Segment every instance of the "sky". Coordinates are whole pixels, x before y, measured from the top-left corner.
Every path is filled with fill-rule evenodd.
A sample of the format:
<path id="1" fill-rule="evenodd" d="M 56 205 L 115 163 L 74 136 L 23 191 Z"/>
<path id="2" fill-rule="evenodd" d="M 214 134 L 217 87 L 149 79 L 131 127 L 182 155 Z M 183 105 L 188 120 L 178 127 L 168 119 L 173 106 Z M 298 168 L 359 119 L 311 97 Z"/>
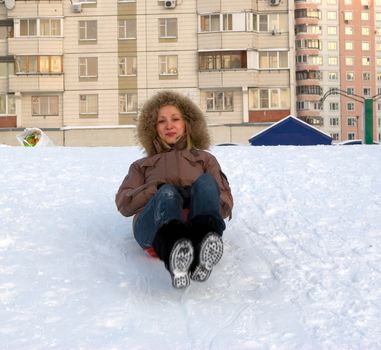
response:
<path id="1" fill-rule="evenodd" d="M 172 288 L 170 277 L 161 262 L 145 254 L 134 240 L 131 227 L 132 219 L 124 217 L 117 211 L 114 201 L 115 194 L 131 163 L 144 155 L 138 147 L 105 147 L 83 148 L 46 147 L 29 148 L 0 146 L 0 349 L 77 349 L 86 350 L 143 349 L 217 350 L 272 349 L 381 349 L 381 146 L 357 145 L 352 146 L 291 146 L 263 147 L 241 146 L 213 147 L 211 151 L 219 161 L 230 182 L 235 203 L 232 220 L 228 222 L 224 237 L 224 255 L 205 283 L 192 283 L 185 291 Z"/>

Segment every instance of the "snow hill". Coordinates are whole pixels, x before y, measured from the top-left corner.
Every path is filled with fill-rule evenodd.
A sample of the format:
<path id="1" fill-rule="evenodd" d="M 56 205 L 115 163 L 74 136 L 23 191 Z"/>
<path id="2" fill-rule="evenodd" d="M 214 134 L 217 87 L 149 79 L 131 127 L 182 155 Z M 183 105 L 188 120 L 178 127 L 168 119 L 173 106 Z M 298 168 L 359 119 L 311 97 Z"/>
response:
<path id="1" fill-rule="evenodd" d="M 64 349 L 98 350 L 125 349 L 162 350 L 319 349 L 381 349 L 381 146 L 355 146 L 275 147 L 252 147 L 248 146 L 214 147 L 211 151 L 219 160 L 230 181 L 235 201 L 233 216 L 224 234 L 225 254 L 206 283 L 194 283 L 186 290 L 173 290 L 168 274 L 161 263 L 143 253 L 132 237 L 131 219 L 119 215 L 114 204 L 114 196 L 132 161 L 143 155 L 137 147 L 113 148 L 38 148 L 0 147 L 0 349 Z"/>

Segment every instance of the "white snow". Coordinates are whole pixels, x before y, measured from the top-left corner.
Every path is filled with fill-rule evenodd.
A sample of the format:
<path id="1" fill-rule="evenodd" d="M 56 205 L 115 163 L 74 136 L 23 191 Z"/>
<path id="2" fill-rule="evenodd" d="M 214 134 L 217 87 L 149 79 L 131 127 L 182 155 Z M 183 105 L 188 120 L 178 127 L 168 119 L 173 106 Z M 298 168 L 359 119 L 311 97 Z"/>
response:
<path id="1" fill-rule="evenodd" d="M 169 275 L 160 261 L 149 257 L 139 248 L 132 235 L 131 219 L 119 215 L 114 203 L 114 196 L 132 161 L 143 155 L 137 147 L 113 148 L 40 148 L 0 147 L 0 349 L 103 349 L 185 350 L 218 349 L 381 349 L 381 146 L 352 146 L 278 147 L 213 147 L 212 152 L 219 160 L 230 181 L 235 201 L 233 216 L 224 234 L 225 254 L 206 283 L 194 283 L 186 290 L 172 289 Z"/>

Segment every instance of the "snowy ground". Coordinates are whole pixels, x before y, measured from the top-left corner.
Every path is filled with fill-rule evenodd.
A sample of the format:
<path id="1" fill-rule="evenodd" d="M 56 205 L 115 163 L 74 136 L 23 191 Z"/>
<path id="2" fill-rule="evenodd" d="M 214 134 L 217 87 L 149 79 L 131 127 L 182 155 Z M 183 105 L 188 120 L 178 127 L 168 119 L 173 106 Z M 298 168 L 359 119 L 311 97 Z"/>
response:
<path id="1" fill-rule="evenodd" d="M 217 157 L 230 181 L 235 201 L 233 216 L 225 232 L 225 254 L 208 281 L 202 284 L 193 283 L 187 290 L 173 290 L 169 276 L 160 262 L 145 255 L 134 241 L 131 232 L 131 219 L 122 217 L 116 210 L 113 197 L 131 162 L 142 155 L 138 148 L 38 148 L 0 147 L 0 349 L 109 349 L 179 350 L 218 349 L 225 350 L 262 349 L 381 349 L 381 146 L 355 146 L 281 147 L 216 147 L 211 150 Z"/>

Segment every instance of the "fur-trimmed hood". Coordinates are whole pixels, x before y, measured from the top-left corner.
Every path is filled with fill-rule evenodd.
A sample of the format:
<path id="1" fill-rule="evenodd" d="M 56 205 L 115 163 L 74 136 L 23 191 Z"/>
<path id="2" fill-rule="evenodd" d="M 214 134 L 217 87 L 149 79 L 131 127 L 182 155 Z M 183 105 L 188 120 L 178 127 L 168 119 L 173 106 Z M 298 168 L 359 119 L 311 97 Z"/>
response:
<path id="1" fill-rule="evenodd" d="M 146 101 L 140 113 L 137 128 L 137 137 L 149 157 L 157 153 L 154 143 L 158 136 L 156 130 L 156 124 L 158 112 L 161 107 L 167 105 L 172 105 L 178 108 L 183 114 L 186 124 L 186 131 L 189 136 L 193 146 L 198 149 L 208 149 L 210 146 L 210 135 L 209 135 L 205 118 L 199 107 L 189 98 L 174 91 L 165 90 L 156 94 Z"/>

